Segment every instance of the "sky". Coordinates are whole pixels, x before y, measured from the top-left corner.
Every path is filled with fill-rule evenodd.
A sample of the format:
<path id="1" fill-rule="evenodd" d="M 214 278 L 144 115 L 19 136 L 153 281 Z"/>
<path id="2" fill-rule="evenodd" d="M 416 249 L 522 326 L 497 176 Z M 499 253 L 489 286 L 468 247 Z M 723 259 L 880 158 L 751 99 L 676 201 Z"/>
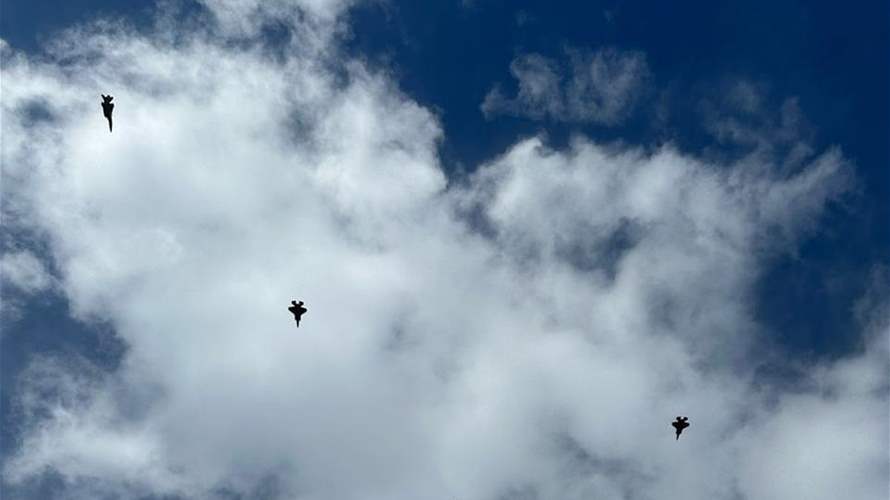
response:
<path id="1" fill-rule="evenodd" d="M 818 2 L 597 2 L 356 0 L 53 2 L 7 0 L 0 13 L 2 151 L 0 255 L 0 490 L 5 499 L 465 499 L 469 500 L 885 498 L 890 487 L 890 133 L 890 8 Z M 101 115 L 100 94 L 111 93 L 115 103 L 113 133 Z M 293 298 L 309 308 L 298 330 L 286 309 Z M 692 423 L 678 440 L 669 424 L 679 414 Z"/>

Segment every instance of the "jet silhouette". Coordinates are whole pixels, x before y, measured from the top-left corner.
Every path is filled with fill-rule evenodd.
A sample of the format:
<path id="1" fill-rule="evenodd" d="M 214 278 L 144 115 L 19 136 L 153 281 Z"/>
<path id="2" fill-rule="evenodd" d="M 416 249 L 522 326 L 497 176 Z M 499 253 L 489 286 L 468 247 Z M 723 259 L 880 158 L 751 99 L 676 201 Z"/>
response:
<path id="1" fill-rule="evenodd" d="M 292 300 L 291 303 L 292 304 L 288 309 L 294 316 L 296 323 L 297 327 L 299 327 L 301 316 L 309 310 L 303 306 L 304 302 L 302 301 L 297 302 Z"/>
<path id="2" fill-rule="evenodd" d="M 101 104 L 103 111 L 104 117 L 108 120 L 109 128 L 109 132 L 113 131 L 112 130 L 112 114 L 114 105 L 111 101 L 113 100 L 113 96 L 109 95 L 107 96 L 102 94 L 103 101 Z"/>
<path id="3" fill-rule="evenodd" d="M 677 416 L 675 421 L 670 424 L 676 429 L 676 440 L 678 440 L 682 431 L 691 425 L 688 422 L 688 417 L 683 417 Z"/>

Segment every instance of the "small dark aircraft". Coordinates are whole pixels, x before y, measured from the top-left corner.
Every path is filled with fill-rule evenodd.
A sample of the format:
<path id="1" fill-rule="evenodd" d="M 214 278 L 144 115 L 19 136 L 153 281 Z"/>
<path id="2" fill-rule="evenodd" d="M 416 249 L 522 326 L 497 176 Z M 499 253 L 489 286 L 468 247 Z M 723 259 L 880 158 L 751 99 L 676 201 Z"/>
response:
<path id="1" fill-rule="evenodd" d="M 113 100 L 113 96 L 109 95 L 107 96 L 103 94 L 102 95 L 103 102 L 101 104 L 103 111 L 104 117 L 108 120 L 109 128 L 109 132 L 113 131 L 112 130 L 112 114 L 114 105 L 111 101 Z"/>
<path id="2" fill-rule="evenodd" d="M 683 417 L 677 416 L 675 421 L 670 424 L 676 429 L 676 440 L 678 440 L 682 431 L 691 425 L 688 422 L 688 417 Z"/>
<path id="3" fill-rule="evenodd" d="M 293 300 L 291 302 L 292 305 L 287 309 L 294 315 L 297 327 L 299 327 L 301 316 L 309 310 L 303 306 L 305 302 L 301 301 L 298 302 Z"/>

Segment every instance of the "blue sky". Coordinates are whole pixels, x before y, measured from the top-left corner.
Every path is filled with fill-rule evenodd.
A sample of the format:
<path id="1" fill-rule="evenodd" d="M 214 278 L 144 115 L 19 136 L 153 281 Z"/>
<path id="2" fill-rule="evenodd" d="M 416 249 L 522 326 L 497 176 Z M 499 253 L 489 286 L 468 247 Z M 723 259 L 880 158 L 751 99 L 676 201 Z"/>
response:
<path id="1" fill-rule="evenodd" d="M 890 47 L 887 6 L 839 7 L 836 3 L 590 2 L 585 5 L 475 0 L 439 2 L 284 1 L 279 10 L 249 2 L 153 2 L 3 3 L 4 171 L 2 394 L 4 489 L 21 498 L 59 497 L 305 498 L 532 498 L 668 494 L 667 498 L 782 498 L 792 487 L 770 479 L 730 427 L 750 428 L 754 443 L 772 443 L 775 460 L 789 460 L 793 478 L 816 478 L 822 464 L 794 461 L 803 454 L 790 437 L 798 427 L 817 436 L 836 418 L 860 418 L 886 434 L 886 311 L 890 257 Z M 687 413 L 716 444 L 709 455 L 685 451 L 679 462 L 737 470 L 724 488 L 665 469 L 661 447 L 644 459 L 583 424 L 599 411 L 570 380 L 591 377 L 589 393 L 616 398 L 603 418 L 647 429 L 638 412 Z M 304 294 L 319 336 L 353 342 L 355 349 L 312 337 L 301 345 L 283 325 L 258 327 L 289 293 Z M 886 484 L 886 464 L 852 436 L 850 471 L 867 464 L 871 475 L 824 475 L 819 495 L 859 485 L 867 496 Z M 547 448 L 540 463 L 504 445 L 540 418 L 555 440 L 532 438 L 521 446 Z M 224 461 L 209 443 L 243 426 L 268 428 L 228 448 L 248 459 Z M 116 94 L 115 131 L 110 137 L 95 119 L 98 92 Z M 232 415 L 203 435 L 187 399 Z M 291 368 L 284 353 L 303 363 L 332 361 L 316 394 L 309 368 Z M 353 444 L 400 429 L 411 436 L 383 450 Z M 329 454 L 328 436 L 346 435 L 354 462 Z M 261 285 L 228 315 L 217 308 L 255 280 Z M 405 469 L 365 477 L 378 452 Z M 436 306 L 478 314 L 478 325 L 444 319 Z M 361 418 L 328 421 L 327 410 L 354 414 L 356 405 L 369 406 L 367 430 Z M 306 430 L 291 432 L 274 414 L 291 412 Z M 370 388 L 359 397 L 347 381 L 366 376 Z M 611 392 L 612 376 L 631 381 L 625 394 Z M 301 448 L 295 457 L 275 448 L 276 439 Z M 461 432 L 485 443 L 485 453 L 460 440 Z M 207 301 L 196 299 L 195 280 L 206 280 Z M 480 395 L 504 394 L 502 404 L 478 402 Z M 219 398 L 189 391 L 219 386 Z M 827 440 L 808 453 L 838 449 Z M 427 492 L 407 475 L 440 488 Z M 438 426 L 453 417 L 460 432 Z M 799 422 L 816 411 L 811 428 Z"/>

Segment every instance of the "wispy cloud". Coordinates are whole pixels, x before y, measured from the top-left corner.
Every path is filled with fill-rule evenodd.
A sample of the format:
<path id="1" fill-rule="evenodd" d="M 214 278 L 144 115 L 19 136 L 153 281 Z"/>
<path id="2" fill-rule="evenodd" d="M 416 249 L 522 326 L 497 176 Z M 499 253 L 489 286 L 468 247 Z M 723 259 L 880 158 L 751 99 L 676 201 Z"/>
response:
<path id="1" fill-rule="evenodd" d="M 568 122 L 588 122 L 606 125 L 617 125 L 624 121 L 633 111 L 635 106 L 646 90 L 649 77 L 648 67 L 643 53 L 606 48 L 592 53 L 576 50 L 568 50 L 568 63 L 564 64 L 538 54 L 527 54 L 517 57 L 510 65 L 511 73 L 517 81 L 518 90 L 514 98 L 507 97 L 501 87 L 496 85 L 486 96 L 481 106 L 482 112 L 489 118 L 500 114 Z"/>
<path id="2" fill-rule="evenodd" d="M 0 277 L 7 286 L 11 285 L 20 291 L 29 294 L 45 290 L 53 284 L 51 277 L 40 260 L 28 251 L 18 251 L 5 254 L 0 258 Z"/>
<path id="3" fill-rule="evenodd" d="M 54 284 L 54 280 L 41 261 L 32 252 L 25 250 L 12 250 L 0 256 L 0 290 L 2 290 L 2 302 L 0 302 L 0 315 L 8 326 L 21 316 L 21 306 L 27 301 L 29 297 L 51 289 Z M 9 330 L 5 327 L 3 333 Z"/>

